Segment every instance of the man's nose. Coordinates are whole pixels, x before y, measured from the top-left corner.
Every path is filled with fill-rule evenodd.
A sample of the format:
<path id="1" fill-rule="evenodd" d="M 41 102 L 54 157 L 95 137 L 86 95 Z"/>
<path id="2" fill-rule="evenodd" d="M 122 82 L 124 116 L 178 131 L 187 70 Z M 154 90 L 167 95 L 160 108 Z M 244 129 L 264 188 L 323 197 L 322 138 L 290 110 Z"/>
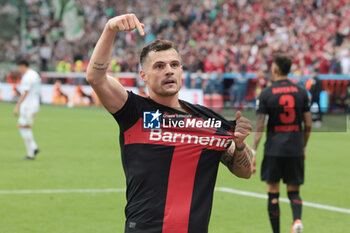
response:
<path id="1" fill-rule="evenodd" d="M 166 68 L 165 69 L 166 75 L 173 75 L 174 74 L 174 70 L 171 66 L 170 64 L 166 64 Z"/>

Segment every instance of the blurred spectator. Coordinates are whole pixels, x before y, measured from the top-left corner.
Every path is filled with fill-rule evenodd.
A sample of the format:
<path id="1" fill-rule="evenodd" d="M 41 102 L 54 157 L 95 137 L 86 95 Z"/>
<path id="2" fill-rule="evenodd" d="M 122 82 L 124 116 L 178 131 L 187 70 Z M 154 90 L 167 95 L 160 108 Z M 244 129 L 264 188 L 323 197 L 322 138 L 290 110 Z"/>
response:
<path id="1" fill-rule="evenodd" d="M 85 106 L 92 105 L 94 104 L 94 100 L 92 96 L 85 93 L 83 90 L 81 85 L 78 85 L 77 84 L 75 93 L 74 93 L 71 102 L 72 100 L 72 105 L 70 106 Z"/>
<path id="2" fill-rule="evenodd" d="M 348 47 L 348 49 L 344 51 L 344 54 L 342 58 L 341 59 L 341 66 L 342 74 L 349 75 L 350 75 L 350 50 Z"/>
<path id="3" fill-rule="evenodd" d="M 259 99 L 258 98 L 261 92 L 266 86 L 266 82 L 267 82 L 265 77 L 265 73 L 263 71 L 259 71 L 257 74 L 256 79 L 255 97 L 255 99 Z"/>
<path id="4" fill-rule="evenodd" d="M 192 85 L 194 89 L 203 89 L 203 79 L 202 75 L 203 75 L 201 70 L 199 68 L 196 73 L 196 75 L 193 81 L 195 83 Z"/>
<path id="5" fill-rule="evenodd" d="M 41 61 L 41 65 L 40 67 L 41 71 L 47 71 L 48 69 L 48 63 L 51 59 L 52 54 L 52 50 L 51 46 L 48 45 L 50 44 L 45 43 L 40 47 L 39 52 Z"/>
<path id="6" fill-rule="evenodd" d="M 54 90 L 52 98 L 52 102 L 55 104 L 57 104 L 64 105 L 68 103 L 68 96 L 64 93 L 62 92 L 61 88 L 61 84 L 58 80 L 54 85 Z"/>
<path id="7" fill-rule="evenodd" d="M 240 69 L 240 73 L 238 74 L 231 87 L 231 95 L 230 93 L 231 105 L 235 108 L 240 108 L 243 106 L 245 106 L 246 102 L 247 90 L 248 80 L 246 76 L 246 66 L 244 65 L 242 65 Z"/>
<path id="8" fill-rule="evenodd" d="M 211 71 L 213 72 L 210 72 L 206 81 L 205 90 L 204 89 L 204 94 L 210 94 L 208 95 L 216 93 L 216 89 L 215 91 L 216 86 L 217 72 L 215 71 Z"/>
<path id="9" fill-rule="evenodd" d="M 110 63 L 110 71 L 114 73 L 116 73 L 120 72 L 121 68 L 116 59 L 112 59 Z"/>
<path id="10" fill-rule="evenodd" d="M 219 70 L 217 73 L 217 75 L 215 77 L 215 93 L 222 95 L 224 94 L 224 84 L 222 74 L 223 73 Z"/>
<path id="11" fill-rule="evenodd" d="M 320 72 L 316 69 L 312 74 L 312 79 L 311 77 L 312 82 L 310 90 L 311 98 L 311 107 L 315 102 L 317 105 L 317 111 L 314 111 L 313 118 L 312 118 L 316 125 L 320 125 L 321 123 L 322 117 L 322 113 L 320 105 L 320 94 L 322 90 L 322 83 L 320 79 L 318 77 L 318 72 Z"/>
<path id="12" fill-rule="evenodd" d="M 192 73 L 188 72 L 185 74 L 184 85 L 187 89 L 189 89 L 191 88 L 191 74 Z"/>
<path id="13" fill-rule="evenodd" d="M 83 62 L 80 60 L 76 60 L 74 67 L 74 71 L 77 72 L 83 72 L 84 70 Z"/>

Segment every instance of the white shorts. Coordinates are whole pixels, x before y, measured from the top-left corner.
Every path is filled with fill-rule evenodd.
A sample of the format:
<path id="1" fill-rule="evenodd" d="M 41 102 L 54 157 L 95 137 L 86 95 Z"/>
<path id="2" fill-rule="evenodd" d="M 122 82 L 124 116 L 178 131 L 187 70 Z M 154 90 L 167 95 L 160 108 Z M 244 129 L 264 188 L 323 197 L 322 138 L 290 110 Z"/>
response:
<path id="1" fill-rule="evenodd" d="M 20 110 L 20 115 L 18 120 L 18 124 L 22 126 L 32 126 L 34 121 L 35 114 L 37 113 L 39 109 L 37 108 L 33 109 L 25 108 L 21 107 Z"/>

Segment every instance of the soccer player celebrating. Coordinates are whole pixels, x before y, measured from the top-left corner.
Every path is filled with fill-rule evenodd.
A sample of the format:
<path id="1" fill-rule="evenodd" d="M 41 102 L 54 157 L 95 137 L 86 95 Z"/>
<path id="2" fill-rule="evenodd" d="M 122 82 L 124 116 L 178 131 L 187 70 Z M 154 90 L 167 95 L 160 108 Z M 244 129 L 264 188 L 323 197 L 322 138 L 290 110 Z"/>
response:
<path id="1" fill-rule="evenodd" d="M 311 115 L 309 109 L 309 103 L 308 96 L 305 90 L 289 81 L 287 76 L 290 71 L 292 61 L 290 57 L 282 54 L 278 54 L 274 56 L 272 67 L 272 85 L 263 90 L 258 100 L 257 119 L 252 148 L 254 154 L 258 147 L 264 128 L 265 116 L 268 115 L 267 137 L 264 150 L 264 157 L 261 168 L 261 179 L 267 183 L 268 197 L 268 211 L 271 224 L 274 233 L 280 233 L 279 218 L 280 214 L 279 205 L 279 184 L 281 178 L 287 185 L 288 198 L 290 199 L 294 222 L 292 228 L 292 232 L 302 232 L 303 226 L 301 221 L 302 203 L 299 193 L 300 186 L 304 181 L 304 163 L 306 146 L 309 138 L 311 127 Z M 254 156 L 253 161 L 253 171 L 255 174 L 256 169 L 255 167 L 256 161 Z M 301 128 L 304 121 L 304 129 Z"/>
<path id="2" fill-rule="evenodd" d="M 140 75 L 148 87 L 150 97 L 146 98 L 126 91 L 122 85 L 114 79 L 106 74 L 116 33 L 120 31 L 129 31 L 137 29 L 140 35 L 144 36 L 143 25 L 134 14 L 127 14 L 112 18 L 107 23 L 96 45 L 89 64 L 87 74 L 87 80 L 93 88 L 104 106 L 113 116 L 119 125 L 121 153 L 124 171 L 126 176 L 127 192 L 127 205 L 125 209 L 126 219 L 125 232 L 150 233 L 207 233 L 218 166 L 221 160 L 237 177 L 250 178 L 252 171 L 252 153 L 245 141 L 251 130 L 250 122 L 237 111 L 235 124 L 229 121 L 212 111 L 202 106 L 189 103 L 178 98 L 179 91 L 181 87 L 182 69 L 181 58 L 176 48 L 172 42 L 164 40 L 157 40 L 143 48 L 140 57 L 141 70 Z"/>
<path id="3" fill-rule="evenodd" d="M 40 105 L 40 89 L 41 81 L 40 77 L 38 73 L 32 69 L 30 69 L 29 64 L 26 60 L 22 60 L 17 63 L 19 71 L 22 75 L 21 84 L 21 95 L 15 107 L 13 112 L 16 117 L 20 114 L 18 121 L 18 127 L 21 135 L 25 143 L 27 154 L 24 158 L 26 160 L 34 160 L 36 155 L 39 151 L 38 147 L 34 139 L 32 131 L 32 127 L 35 115 L 38 113 Z"/>

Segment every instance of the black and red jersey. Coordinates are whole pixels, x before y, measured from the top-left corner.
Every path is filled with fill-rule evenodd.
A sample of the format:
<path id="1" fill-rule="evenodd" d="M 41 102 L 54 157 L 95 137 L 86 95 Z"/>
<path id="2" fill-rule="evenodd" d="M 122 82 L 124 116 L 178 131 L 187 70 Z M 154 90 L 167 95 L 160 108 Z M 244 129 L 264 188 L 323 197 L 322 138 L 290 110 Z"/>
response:
<path id="1" fill-rule="evenodd" d="M 288 80 L 282 80 L 271 83 L 272 85 L 264 89 L 259 97 L 258 104 L 257 114 L 268 114 L 267 136 L 264 153 L 265 155 L 274 156 L 303 156 L 303 137 L 302 130 L 303 114 L 309 110 L 309 99 L 306 90 L 293 83 Z"/>
<path id="2" fill-rule="evenodd" d="M 180 100 L 181 103 L 191 110 L 191 114 L 180 111 L 157 103 L 151 99 L 142 97 L 128 91 L 128 99 L 122 109 L 113 115 L 120 127 L 120 141 L 122 161 L 127 183 L 127 205 L 125 209 L 126 219 L 125 232 L 144 233 L 207 233 L 218 167 L 222 153 L 229 145 L 233 136 L 235 122 L 229 121 L 212 111 L 202 106 L 193 104 Z"/>

